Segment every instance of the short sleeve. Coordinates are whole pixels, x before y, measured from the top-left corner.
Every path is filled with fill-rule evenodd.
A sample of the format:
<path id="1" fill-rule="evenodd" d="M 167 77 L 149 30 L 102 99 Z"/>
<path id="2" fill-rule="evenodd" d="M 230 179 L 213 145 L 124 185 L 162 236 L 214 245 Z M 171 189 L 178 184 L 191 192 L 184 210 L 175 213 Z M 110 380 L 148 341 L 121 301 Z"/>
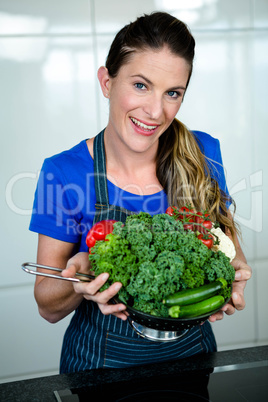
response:
<path id="1" fill-rule="evenodd" d="M 226 205 L 228 209 L 232 203 L 232 199 L 230 196 L 228 189 L 222 157 L 220 143 L 220 141 L 206 133 L 198 131 L 194 131 L 193 134 L 194 134 L 199 146 L 205 157 L 211 174 L 212 178 L 216 180 L 221 190 L 224 194 L 226 198 Z"/>
<path id="2" fill-rule="evenodd" d="M 32 214 L 29 229 L 34 232 L 40 233 L 56 239 L 68 242 L 75 243 L 79 242 L 80 237 L 79 228 L 79 223 L 81 219 L 81 205 L 84 195 L 80 187 L 76 184 L 67 181 L 62 170 L 50 159 L 46 159 L 43 164 L 39 177 L 37 187 L 35 193 Z"/>
<path id="3" fill-rule="evenodd" d="M 212 166 L 212 169 L 211 173 L 212 175 L 218 183 L 221 190 L 225 192 L 228 196 L 229 194 L 228 188 L 227 186 L 224 168 L 222 158 L 220 143 L 218 139 L 215 139 L 215 153 L 213 159 L 208 159 L 208 163 Z"/>

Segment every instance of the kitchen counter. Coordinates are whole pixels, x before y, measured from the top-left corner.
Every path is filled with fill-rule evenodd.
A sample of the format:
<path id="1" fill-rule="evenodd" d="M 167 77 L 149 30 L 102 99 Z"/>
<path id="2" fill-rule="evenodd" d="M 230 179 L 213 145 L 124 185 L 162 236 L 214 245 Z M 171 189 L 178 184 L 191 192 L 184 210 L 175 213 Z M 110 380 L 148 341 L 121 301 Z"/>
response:
<path id="1" fill-rule="evenodd" d="M 125 382 L 134 383 L 141 379 L 160 378 L 158 377 L 177 375 L 181 373 L 192 373 L 200 370 L 217 372 L 233 370 L 237 367 L 246 368 L 253 364 L 257 366 L 267 366 L 268 358 L 268 345 L 256 347 L 232 350 L 194 356 L 190 358 L 178 360 L 173 362 L 153 364 L 123 369 L 101 369 L 78 373 L 57 375 L 0 384 L 0 401 L 25 402 L 34 401 L 55 402 L 56 398 L 54 392 L 55 390 L 74 389 L 92 386 L 103 386 L 108 384 Z"/>

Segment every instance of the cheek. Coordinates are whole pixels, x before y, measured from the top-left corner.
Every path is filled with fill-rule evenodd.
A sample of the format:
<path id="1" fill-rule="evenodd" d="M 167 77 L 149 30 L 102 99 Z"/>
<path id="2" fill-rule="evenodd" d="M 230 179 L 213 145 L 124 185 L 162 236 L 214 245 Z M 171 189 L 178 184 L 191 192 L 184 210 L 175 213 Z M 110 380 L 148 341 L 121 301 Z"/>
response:
<path id="1" fill-rule="evenodd" d="M 125 95 L 120 94 L 118 97 L 115 93 L 112 98 L 111 96 L 112 101 L 110 103 L 111 108 L 113 109 L 116 114 L 119 114 L 126 113 L 131 110 L 133 110 L 136 106 L 137 108 L 137 103 L 133 97 L 133 96 L 128 95 L 128 93 L 123 94 Z"/>
<path id="2" fill-rule="evenodd" d="M 172 121 L 176 116 L 179 111 L 181 105 L 181 101 L 180 104 L 172 107 L 170 105 L 166 110 L 166 117 L 167 119 Z"/>

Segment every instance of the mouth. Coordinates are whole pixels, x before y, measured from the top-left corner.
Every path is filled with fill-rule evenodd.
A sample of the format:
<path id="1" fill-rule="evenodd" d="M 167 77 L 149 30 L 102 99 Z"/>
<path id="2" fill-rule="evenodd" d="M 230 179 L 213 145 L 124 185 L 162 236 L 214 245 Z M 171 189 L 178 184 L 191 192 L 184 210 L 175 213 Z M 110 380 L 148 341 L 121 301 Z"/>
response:
<path id="1" fill-rule="evenodd" d="M 151 134 L 157 129 L 159 125 L 149 125 L 142 122 L 132 117 L 130 117 L 130 119 L 135 126 L 138 130 L 143 132 L 147 134 Z"/>

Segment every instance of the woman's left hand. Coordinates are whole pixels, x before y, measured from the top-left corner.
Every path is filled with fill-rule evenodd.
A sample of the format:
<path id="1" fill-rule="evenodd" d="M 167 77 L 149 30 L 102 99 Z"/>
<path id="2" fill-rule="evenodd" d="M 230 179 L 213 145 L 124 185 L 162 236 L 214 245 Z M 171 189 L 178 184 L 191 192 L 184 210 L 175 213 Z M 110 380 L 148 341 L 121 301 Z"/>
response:
<path id="1" fill-rule="evenodd" d="M 231 315 L 235 313 L 235 310 L 243 310 L 245 307 L 244 290 L 246 286 L 247 280 L 251 279 L 252 271 L 250 266 L 245 262 L 240 259 L 236 258 L 231 262 L 236 271 L 235 276 L 235 281 L 233 282 L 233 286 L 232 295 L 230 301 L 217 313 L 210 316 L 209 321 L 214 323 L 216 320 L 220 320 L 224 317 L 224 313 L 228 315 Z"/>

